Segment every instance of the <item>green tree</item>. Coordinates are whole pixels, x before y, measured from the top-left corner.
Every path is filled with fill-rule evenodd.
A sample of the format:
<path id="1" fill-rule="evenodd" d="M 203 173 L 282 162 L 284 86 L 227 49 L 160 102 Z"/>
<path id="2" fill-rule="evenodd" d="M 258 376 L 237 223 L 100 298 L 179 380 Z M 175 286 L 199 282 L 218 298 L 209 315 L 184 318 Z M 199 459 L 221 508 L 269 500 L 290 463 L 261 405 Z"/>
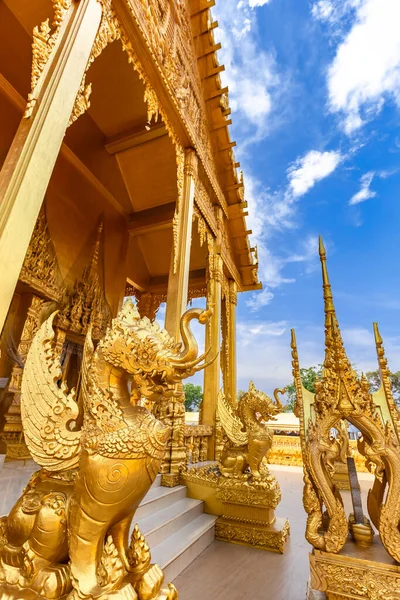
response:
<path id="1" fill-rule="evenodd" d="M 316 379 L 321 377 L 322 373 L 322 369 L 323 365 L 319 364 L 319 365 L 315 367 L 303 368 L 300 369 L 300 374 L 302 382 L 304 388 L 313 393 L 315 393 L 315 383 Z M 286 393 L 288 397 L 288 401 L 285 407 L 285 412 L 293 412 L 294 407 L 296 398 L 296 392 L 294 382 L 286 386 Z"/>
<path id="2" fill-rule="evenodd" d="M 400 371 L 396 371 L 398 372 L 390 373 L 390 377 L 392 386 L 392 393 L 395 401 L 398 406 L 400 406 Z M 379 388 L 381 384 L 380 374 L 378 370 L 374 371 L 368 372 L 365 375 L 370 385 L 370 390 L 372 393 L 376 392 Z"/>
<path id="3" fill-rule="evenodd" d="M 184 384 L 185 402 L 185 409 L 188 413 L 192 411 L 194 412 L 198 411 L 203 397 L 203 391 L 201 385 L 195 385 L 191 383 L 186 383 L 188 384 Z"/>

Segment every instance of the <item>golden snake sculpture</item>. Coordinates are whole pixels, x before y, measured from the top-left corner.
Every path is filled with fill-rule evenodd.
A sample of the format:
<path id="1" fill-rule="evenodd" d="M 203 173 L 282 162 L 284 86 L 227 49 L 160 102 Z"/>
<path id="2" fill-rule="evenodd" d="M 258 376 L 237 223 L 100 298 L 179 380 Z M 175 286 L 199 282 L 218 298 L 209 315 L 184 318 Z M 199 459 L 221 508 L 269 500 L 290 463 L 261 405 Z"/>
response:
<path id="1" fill-rule="evenodd" d="M 206 366 L 206 353 L 198 356 L 198 346 L 190 330 L 190 321 L 194 319 L 206 324 L 212 311 L 196 309 L 187 310 L 181 321 L 183 348 L 155 323 L 141 319 L 135 306 L 128 300 L 95 349 L 89 331 L 84 348 L 79 402 L 60 380 L 61 370 L 58 358 L 54 355 L 52 323 L 56 312 L 44 322 L 34 339 L 24 368 L 21 408 L 25 439 L 32 456 L 42 469 L 33 475 L 26 489 L 9 514 L 0 520 L 0 597 L 25 600 L 54 599 L 160 600 L 177 598 L 176 589 L 170 584 L 162 589 L 163 573 L 157 565 L 150 565 L 150 551 L 136 526 L 129 542 L 129 534 L 133 515 L 158 473 L 170 430 L 137 402 L 143 397 L 161 401 L 174 395 L 177 383 Z"/>
<path id="2" fill-rule="evenodd" d="M 292 364 L 296 395 L 295 414 L 299 417 L 304 473 L 303 505 L 307 513 L 306 538 L 314 548 L 331 553 L 339 553 L 348 539 L 349 526 L 339 489 L 335 485 L 331 477 L 333 444 L 331 438 L 331 429 L 339 426 L 340 420 L 346 420 L 357 428 L 362 436 L 358 442 L 358 450 L 365 458 L 368 467 L 374 467 L 375 481 L 368 495 L 368 510 L 370 518 L 378 531 L 383 545 L 392 558 L 400 564 L 400 416 L 391 391 L 390 374 L 377 324 L 373 324 L 382 386 L 371 395 L 368 382 L 363 374 L 360 378 L 353 369 L 346 353 L 337 318 L 327 269 L 325 247 L 320 239 L 320 255 L 322 270 L 325 317 L 325 355 L 321 377 L 315 381 L 315 394 L 303 388 L 295 334 L 292 329 Z"/>
<path id="3" fill-rule="evenodd" d="M 284 393 L 285 390 L 274 390 L 275 403 L 263 392 L 256 390 L 254 383 L 250 381 L 249 390 L 239 399 L 236 409 L 232 407 L 231 403 L 221 392 L 218 399 L 218 411 L 221 424 L 228 438 L 222 450 L 219 467 L 222 475 L 227 477 L 232 476 L 238 477 L 242 476 L 261 477 L 261 464 L 272 445 L 273 433 L 262 421 L 274 420 L 274 416 L 282 411 L 283 407 L 278 398 L 278 393 Z"/>

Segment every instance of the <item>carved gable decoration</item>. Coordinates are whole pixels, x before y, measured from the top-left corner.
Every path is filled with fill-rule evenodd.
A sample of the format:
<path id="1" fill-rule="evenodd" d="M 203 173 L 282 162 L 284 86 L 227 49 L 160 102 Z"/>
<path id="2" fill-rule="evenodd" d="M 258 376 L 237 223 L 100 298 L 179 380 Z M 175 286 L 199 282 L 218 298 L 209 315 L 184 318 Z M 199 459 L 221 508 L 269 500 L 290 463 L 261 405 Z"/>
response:
<path id="1" fill-rule="evenodd" d="M 368 382 L 363 374 L 360 378 L 354 371 L 346 353 L 337 319 L 327 270 L 325 249 L 320 239 L 320 255 L 322 267 L 325 313 L 325 356 L 321 378 L 315 382 L 315 395 L 305 389 L 302 384 L 295 336 L 292 330 L 292 362 L 296 393 L 295 413 L 299 418 L 305 482 L 303 497 L 304 508 L 308 514 L 306 530 L 306 538 L 316 549 L 335 554 L 341 550 L 348 539 L 349 526 L 357 544 L 362 531 L 364 539 L 372 540 L 372 529 L 367 519 L 360 516 L 348 522 L 338 488 L 333 484 L 329 473 L 332 468 L 330 461 L 336 440 L 331 438 L 331 430 L 339 424 L 341 419 L 345 419 L 357 427 L 362 436 L 358 441 L 358 450 L 365 457 L 367 467 L 374 473 L 375 481 L 368 497 L 368 512 L 386 550 L 393 559 L 400 563 L 400 535 L 398 527 L 400 516 L 397 487 L 400 475 L 400 444 L 399 413 L 392 396 L 389 373 L 377 325 L 373 324 L 382 384 L 378 391 L 371 395 Z"/>
<path id="2" fill-rule="evenodd" d="M 196 67 L 197 62 L 194 52 L 187 4 L 185 0 L 144 0 L 140 2 L 129 1 L 129 7 L 132 14 L 139 26 L 159 67 L 163 74 L 165 83 L 171 90 L 192 136 L 198 143 L 200 152 L 207 161 L 209 167 L 213 168 L 212 151 L 209 135 L 205 109 Z"/>
<path id="3" fill-rule="evenodd" d="M 45 215 L 41 214 L 37 220 L 30 242 L 20 274 L 19 279 L 47 298 L 58 301 L 62 293 L 61 275 L 58 264 L 53 244 L 49 234 Z"/>
<path id="4" fill-rule="evenodd" d="M 111 320 L 111 311 L 105 296 L 104 289 L 102 282 L 99 257 L 101 236 L 103 225 L 99 227 L 97 238 L 89 265 L 84 270 L 80 278 L 78 278 L 72 288 L 67 289 L 64 302 L 64 306 L 57 317 L 57 324 L 61 329 L 83 335 L 86 335 L 89 325 L 92 325 L 92 335 L 93 339 L 99 339 L 104 335 L 105 331 Z"/>

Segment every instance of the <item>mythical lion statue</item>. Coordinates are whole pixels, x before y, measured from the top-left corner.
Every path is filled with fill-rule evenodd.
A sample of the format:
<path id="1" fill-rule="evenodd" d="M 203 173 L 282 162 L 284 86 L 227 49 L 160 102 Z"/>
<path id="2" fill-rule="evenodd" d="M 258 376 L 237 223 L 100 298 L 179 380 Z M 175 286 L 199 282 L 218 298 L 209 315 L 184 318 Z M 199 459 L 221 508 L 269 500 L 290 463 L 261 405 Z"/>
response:
<path id="1" fill-rule="evenodd" d="M 128 300 L 95 349 L 89 331 L 85 343 L 78 402 L 74 389 L 69 393 L 64 382 L 60 384 L 61 368 L 53 347 L 54 331 L 52 325 L 56 312 L 44 322 L 34 339 L 25 364 L 22 386 L 21 412 L 26 443 L 34 459 L 42 468 L 32 476 L 25 491 L 8 516 L 0 519 L 0 598 L 17 600 L 56 599 L 158 600 L 178 598 L 174 585 L 162 588 L 163 574 L 158 565 L 150 565 L 150 551 L 136 526 L 129 542 L 129 533 L 134 513 L 156 477 L 170 432 L 168 428 L 137 402 L 143 397 L 159 401 L 174 396 L 177 383 L 205 366 L 206 353 L 198 357 L 198 347 L 188 325 L 193 318 L 205 324 L 212 312 L 193 309 L 186 312 L 181 321 L 183 348 L 155 323 L 142 319 L 133 303 Z"/>
<path id="2" fill-rule="evenodd" d="M 271 447 L 273 438 L 273 433 L 262 421 L 275 420 L 273 416 L 282 411 L 283 407 L 276 394 L 283 393 L 284 390 L 275 390 L 274 395 L 276 402 L 274 403 L 271 398 L 264 393 L 256 389 L 254 383 L 250 382 L 249 389 L 238 402 L 235 409 L 230 402 L 221 392 L 218 399 L 218 412 L 222 427 L 228 438 L 222 450 L 219 467 L 222 474 L 227 477 L 249 477 L 258 478 L 262 477 L 261 469 L 262 461 Z"/>

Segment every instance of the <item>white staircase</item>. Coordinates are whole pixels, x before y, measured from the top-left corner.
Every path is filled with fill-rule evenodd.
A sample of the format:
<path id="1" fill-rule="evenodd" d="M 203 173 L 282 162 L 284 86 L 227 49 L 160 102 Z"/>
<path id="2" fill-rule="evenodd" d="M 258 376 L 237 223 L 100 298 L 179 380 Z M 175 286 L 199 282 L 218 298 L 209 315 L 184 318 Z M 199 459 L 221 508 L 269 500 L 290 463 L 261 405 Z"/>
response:
<path id="1" fill-rule="evenodd" d="M 163 569 L 165 576 L 165 581 L 171 582 L 214 540 L 214 525 L 217 517 L 203 513 L 203 501 L 186 498 L 186 486 L 180 486 L 169 488 L 161 486 L 161 476 L 158 475 L 152 487 L 137 510 L 134 519 L 151 549 L 152 562 L 157 564 Z"/>

